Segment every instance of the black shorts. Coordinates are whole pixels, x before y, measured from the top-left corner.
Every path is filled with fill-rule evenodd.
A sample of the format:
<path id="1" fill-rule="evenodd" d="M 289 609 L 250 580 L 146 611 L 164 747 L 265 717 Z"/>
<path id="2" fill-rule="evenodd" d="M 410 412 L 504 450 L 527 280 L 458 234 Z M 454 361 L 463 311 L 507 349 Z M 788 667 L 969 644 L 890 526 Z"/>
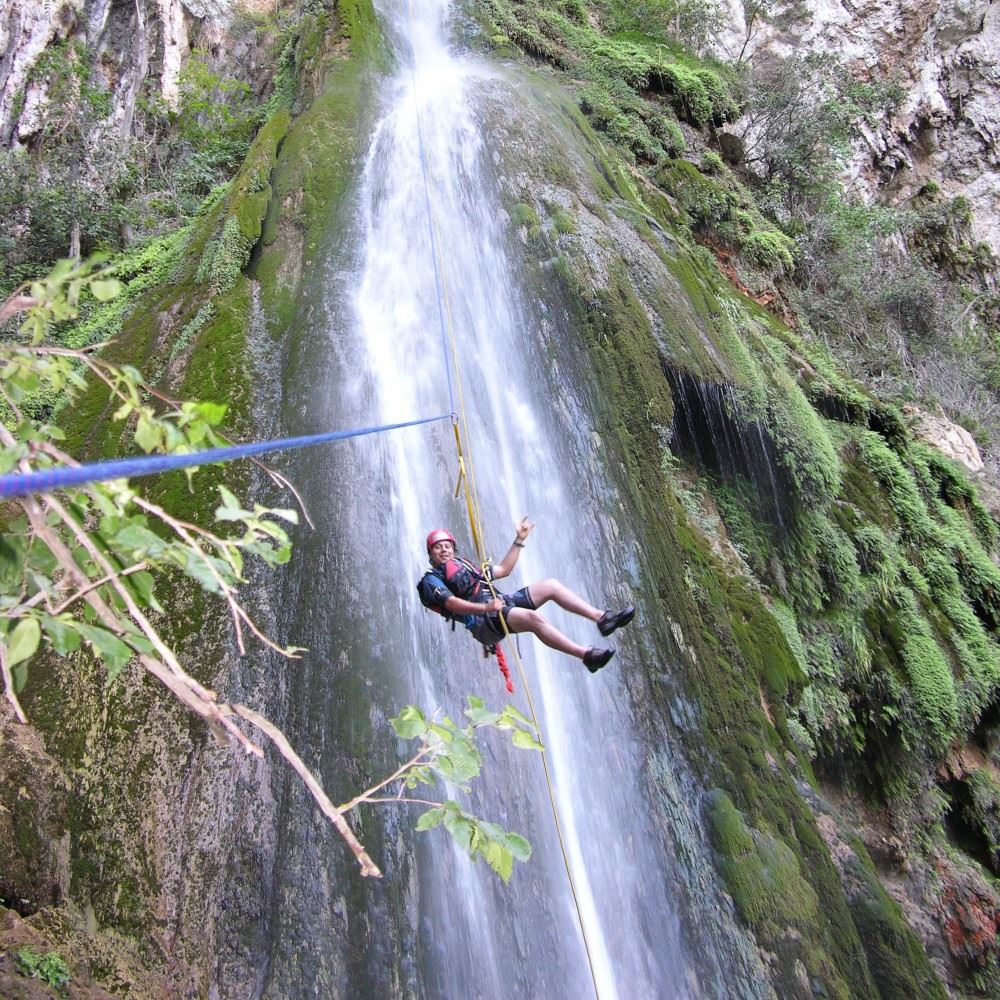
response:
<path id="1" fill-rule="evenodd" d="M 493 645 L 504 639 L 506 635 L 498 613 L 494 612 L 481 615 L 472 616 L 467 623 L 467 627 L 475 638 L 484 645 Z M 535 605 L 531 599 L 528 587 L 523 587 L 511 595 L 497 594 L 504 600 L 505 608 L 514 607 L 535 610 Z"/>

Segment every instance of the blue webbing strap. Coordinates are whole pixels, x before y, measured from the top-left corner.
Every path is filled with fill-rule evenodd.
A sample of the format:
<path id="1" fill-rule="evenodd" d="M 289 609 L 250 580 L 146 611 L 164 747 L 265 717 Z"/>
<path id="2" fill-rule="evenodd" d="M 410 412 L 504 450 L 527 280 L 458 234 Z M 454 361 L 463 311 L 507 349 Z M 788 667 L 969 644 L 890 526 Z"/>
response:
<path id="1" fill-rule="evenodd" d="M 326 442 L 377 433 L 451 419 L 452 413 L 432 417 L 386 425 L 223 447 L 182 454 L 138 456 L 70 467 L 63 466 L 23 473 L 14 473 L 0 476 L 0 497 L 14 497 L 36 492 L 44 492 L 67 486 L 127 477 L 139 477 L 170 470 L 226 461 L 277 451 L 306 447 Z"/>

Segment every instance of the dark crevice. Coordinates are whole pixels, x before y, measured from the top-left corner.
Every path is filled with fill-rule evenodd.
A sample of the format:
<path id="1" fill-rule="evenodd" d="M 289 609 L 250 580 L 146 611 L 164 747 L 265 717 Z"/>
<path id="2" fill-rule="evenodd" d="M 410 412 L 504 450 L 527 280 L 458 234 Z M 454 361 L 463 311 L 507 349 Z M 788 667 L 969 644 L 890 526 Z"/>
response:
<path id="1" fill-rule="evenodd" d="M 988 871 L 994 870 L 995 864 L 988 841 L 982 829 L 969 818 L 975 808 L 971 792 L 966 782 L 962 780 L 952 780 L 941 786 L 949 800 L 949 807 L 944 817 L 944 827 L 948 838 L 952 845 L 977 862 Z"/>
<path id="2" fill-rule="evenodd" d="M 680 457 L 693 460 L 706 471 L 729 480 L 740 480 L 750 485 L 751 496 L 745 497 L 761 520 L 784 531 L 789 525 L 791 506 L 796 495 L 793 481 L 780 459 L 780 452 L 774 440 L 760 421 L 745 416 L 733 386 L 699 380 L 689 374 L 665 367 L 674 401 L 674 418 L 671 430 L 671 449 Z"/>

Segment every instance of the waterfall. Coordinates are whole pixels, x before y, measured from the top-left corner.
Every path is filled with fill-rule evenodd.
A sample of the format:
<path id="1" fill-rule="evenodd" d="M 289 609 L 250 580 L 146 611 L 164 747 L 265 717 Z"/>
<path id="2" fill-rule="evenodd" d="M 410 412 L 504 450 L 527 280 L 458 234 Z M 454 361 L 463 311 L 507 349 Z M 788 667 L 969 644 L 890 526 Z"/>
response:
<path id="1" fill-rule="evenodd" d="M 355 240 L 342 240 L 326 261 L 322 307 L 310 312 L 316 327 L 298 333 L 298 395 L 287 400 L 290 417 L 311 428 L 396 422 L 446 412 L 458 387 L 448 375 L 448 319 L 454 332 L 488 553 L 500 559 L 522 514 L 538 522 L 506 591 L 553 575 L 603 608 L 637 602 L 640 618 L 614 640 L 619 652 L 606 669 L 591 676 L 580 662 L 522 636 L 519 646 L 539 714 L 565 846 L 565 863 L 539 756 L 514 749 L 501 733 L 483 737 L 485 769 L 470 795 L 448 789 L 468 810 L 527 836 L 535 851 L 505 887 L 485 864 L 473 864 L 441 828 L 420 834 L 412 826 L 420 810 L 389 806 L 360 820 L 359 834 L 386 872 L 381 884 L 362 880 L 337 837 L 316 819 L 297 788 L 287 792 L 271 896 L 275 903 L 262 996 L 375 996 L 580 998 L 599 992 L 601 998 L 759 995 L 749 971 L 737 987 L 727 977 L 753 960 L 726 958 L 714 945 L 730 931 L 708 930 L 700 943 L 681 928 L 679 882 L 700 882 L 691 892 L 715 900 L 695 783 L 672 756 L 668 734 L 643 735 L 631 712 L 651 652 L 643 638 L 638 543 L 618 517 L 621 504 L 603 478 L 588 415 L 564 377 L 559 332 L 542 333 L 536 307 L 520 292 L 493 163 L 477 120 L 477 96 L 503 84 L 486 63 L 454 52 L 447 42 L 448 0 L 429 0 L 409 8 L 381 10 L 397 49 L 398 70 L 387 89 L 353 209 Z M 421 609 L 414 585 L 426 567 L 423 539 L 431 528 L 450 527 L 465 554 L 473 554 L 463 506 L 453 496 L 457 468 L 451 427 L 446 422 L 358 440 L 302 460 L 294 473 L 319 528 L 299 545 L 284 596 L 286 639 L 311 648 L 302 665 L 292 668 L 293 736 L 334 795 L 346 796 L 389 770 L 408 748 L 394 740 L 386 720 L 408 702 L 459 720 L 469 692 L 498 707 L 507 696 L 497 669 L 471 637 Z M 544 615 L 583 645 L 603 643 L 594 625 L 547 605 Z M 674 796 L 669 818 L 649 805 L 655 797 Z M 519 676 L 513 704 L 528 712 Z M 692 856 L 675 858 L 681 840 Z"/>

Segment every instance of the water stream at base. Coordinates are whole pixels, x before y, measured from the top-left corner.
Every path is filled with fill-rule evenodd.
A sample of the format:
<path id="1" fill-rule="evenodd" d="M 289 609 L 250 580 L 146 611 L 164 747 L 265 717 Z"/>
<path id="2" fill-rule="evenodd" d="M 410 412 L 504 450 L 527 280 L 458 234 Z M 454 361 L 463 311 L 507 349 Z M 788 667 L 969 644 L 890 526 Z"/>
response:
<path id="1" fill-rule="evenodd" d="M 580 910 L 573 902 L 538 755 L 513 749 L 499 733 L 486 740 L 484 773 L 464 803 L 470 811 L 528 836 L 535 853 L 505 888 L 484 864 L 473 864 L 441 828 L 421 835 L 411 829 L 418 810 L 364 818 L 359 833 L 387 872 L 383 883 L 364 882 L 349 868 L 346 851 L 289 786 L 275 878 L 276 914 L 264 996 L 536 997 L 555 1000 L 593 996 L 595 979 L 602 998 L 756 996 L 752 986 L 727 985 L 726 956 L 687 954 L 677 914 L 676 840 L 649 808 L 655 784 L 648 761 L 668 745 L 644 746 L 631 716 L 628 674 L 640 670 L 641 621 L 617 640 L 618 656 L 594 677 L 578 662 L 522 637 L 520 647 L 538 709 Z M 563 380 L 558 331 L 542 336 L 513 274 L 490 157 L 476 120 L 476 94 L 499 85 L 486 65 L 453 53 L 446 42 L 448 0 L 428 0 L 416 7 L 382 10 L 397 44 L 399 64 L 371 142 L 358 202 L 358 246 L 344 245 L 330 263 L 321 319 L 327 334 L 306 338 L 297 405 L 313 428 L 394 422 L 449 411 L 449 387 L 433 262 L 438 249 L 456 336 L 487 544 L 498 559 L 513 539 L 513 523 L 527 513 L 538 523 L 507 590 L 554 575 L 601 607 L 631 600 L 638 578 L 637 543 L 616 519 L 617 499 L 598 482 L 603 456 L 595 453 L 587 417 Z M 419 606 L 414 584 L 426 567 L 422 541 L 429 529 L 448 525 L 472 554 L 463 508 L 452 498 L 456 467 L 451 427 L 444 423 L 358 440 L 300 462 L 296 473 L 321 531 L 296 551 L 298 570 L 286 592 L 288 638 L 312 649 L 298 671 L 291 731 L 328 787 L 350 794 L 381 747 L 387 770 L 407 749 L 391 740 L 386 719 L 408 701 L 459 719 L 469 692 L 498 706 L 506 696 L 495 664 L 461 628 L 454 633 Z M 600 642 L 595 626 L 549 605 L 545 616 L 584 645 Z M 687 791 L 678 771 L 669 778 L 678 798 Z M 348 944 L 347 956 L 334 954 L 333 937 Z M 523 690 L 513 700 L 527 713 Z"/>

